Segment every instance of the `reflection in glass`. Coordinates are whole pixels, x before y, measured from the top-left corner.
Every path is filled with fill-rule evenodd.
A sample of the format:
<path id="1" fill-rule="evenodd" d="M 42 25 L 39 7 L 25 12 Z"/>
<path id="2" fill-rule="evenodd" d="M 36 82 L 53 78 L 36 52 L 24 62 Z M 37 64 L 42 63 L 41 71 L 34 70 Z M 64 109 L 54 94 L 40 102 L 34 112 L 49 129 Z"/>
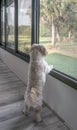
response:
<path id="1" fill-rule="evenodd" d="M 5 8 L 3 3 L 2 2 L 1 13 L 1 37 L 2 35 L 1 40 L 3 45 L 4 45 L 5 39 Z"/>
<path id="2" fill-rule="evenodd" d="M 31 0 L 18 0 L 18 50 L 24 52 L 28 52 L 31 45 Z"/>
<path id="3" fill-rule="evenodd" d="M 15 44 L 14 31 L 15 27 L 14 29 L 14 17 L 15 19 L 14 12 L 14 2 L 13 1 L 10 3 L 9 4 L 7 0 L 6 16 L 7 17 L 6 21 L 7 19 L 6 24 L 7 22 L 6 28 L 7 42 L 7 46 L 13 49 L 14 49 L 15 45 L 13 44 Z"/>

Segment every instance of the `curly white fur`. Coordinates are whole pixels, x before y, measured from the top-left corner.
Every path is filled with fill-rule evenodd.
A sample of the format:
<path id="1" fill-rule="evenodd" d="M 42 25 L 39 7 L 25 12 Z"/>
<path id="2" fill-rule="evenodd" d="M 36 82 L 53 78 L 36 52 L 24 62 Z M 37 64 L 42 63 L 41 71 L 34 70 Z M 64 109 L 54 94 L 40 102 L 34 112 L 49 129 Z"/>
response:
<path id="1" fill-rule="evenodd" d="M 29 66 L 28 78 L 27 87 L 24 98 L 25 98 L 25 105 L 29 106 L 28 107 L 32 106 L 34 108 L 38 108 L 36 107 L 42 106 L 43 94 L 42 95 L 44 85 L 46 80 L 46 74 L 50 72 L 53 68 L 52 64 L 50 67 L 44 59 L 44 57 L 47 53 L 46 48 L 44 46 L 35 44 L 31 47 L 30 61 Z"/>

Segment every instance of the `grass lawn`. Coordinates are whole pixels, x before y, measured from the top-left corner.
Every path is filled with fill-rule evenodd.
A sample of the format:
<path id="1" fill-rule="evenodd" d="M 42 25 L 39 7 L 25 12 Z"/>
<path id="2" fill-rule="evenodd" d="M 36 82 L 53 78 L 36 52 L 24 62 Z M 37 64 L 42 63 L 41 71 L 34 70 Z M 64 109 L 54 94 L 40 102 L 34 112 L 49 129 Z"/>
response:
<path id="1" fill-rule="evenodd" d="M 59 69 L 58 70 L 67 74 L 75 78 L 77 78 L 77 58 L 75 58 L 68 56 L 57 53 L 53 53 L 49 54 L 45 57 L 47 58 L 45 58 L 48 63 L 49 64 L 53 64 L 55 69 Z"/>

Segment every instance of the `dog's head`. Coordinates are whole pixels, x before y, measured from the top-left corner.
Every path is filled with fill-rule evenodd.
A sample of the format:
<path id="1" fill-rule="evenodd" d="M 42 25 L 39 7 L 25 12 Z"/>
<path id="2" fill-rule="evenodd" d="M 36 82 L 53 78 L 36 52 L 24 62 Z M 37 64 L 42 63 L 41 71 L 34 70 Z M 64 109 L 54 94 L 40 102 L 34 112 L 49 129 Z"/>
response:
<path id="1" fill-rule="evenodd" d="M 33 44 L 30 50 L 32 54 L 32 52 L 37 52 L 41 53 L 42 56 L 46 56 L 47 55 L 47 51 L 45 47 L 42 45 L 37 44 Z"/>

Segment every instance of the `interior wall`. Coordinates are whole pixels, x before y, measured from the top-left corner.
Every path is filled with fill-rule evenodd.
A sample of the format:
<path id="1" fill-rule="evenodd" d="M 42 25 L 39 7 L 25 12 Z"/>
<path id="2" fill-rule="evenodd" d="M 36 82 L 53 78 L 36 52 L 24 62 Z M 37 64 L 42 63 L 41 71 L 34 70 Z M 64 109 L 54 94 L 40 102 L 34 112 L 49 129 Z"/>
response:
<path id="1" fill-rule="evenodd" d="M 22 60 L 19 58 L 9 53 L 3 49 L 0 48 L 0 53 L 1 57 L 3 60 L 5 64 L 7 64 L 10 69 L 23 81 L 24 81 L 25 84 L 27 81 L 28 65 L 28 63 L 23 60 Z"/>
<path id="2" fill-rule="evenodd" d="M 47 104 L 50 105 L 50 106 L 61 118 L 65 120 L 65 121 L 72 130 L 77 130 L 77 90 L 74 89 L 67 85 L 52 77 L 48 75 L 47 78 L 47 80 L 44 91 L 44 99 Z"/>
<path id="3" fill-rule="evenodd" d="M 77 91 L 74 89 L 65 84 L 54 78 L 48 75 L 47 74 L 47 79 L 44 90 L 44 100 L 58 115 L 64 120 L 65 120 L 68 125 L 72 128 L 74 128 L 71 130 L 77 130 Z M 8 65 L 11 70 L 15 72 L 18 77 L 26 83 L 27 81 L 28 66 L 28 62 L 27 64 L 26 62 L 11 54 L 0 48 L 0 54 L 4 62 Z"/>

